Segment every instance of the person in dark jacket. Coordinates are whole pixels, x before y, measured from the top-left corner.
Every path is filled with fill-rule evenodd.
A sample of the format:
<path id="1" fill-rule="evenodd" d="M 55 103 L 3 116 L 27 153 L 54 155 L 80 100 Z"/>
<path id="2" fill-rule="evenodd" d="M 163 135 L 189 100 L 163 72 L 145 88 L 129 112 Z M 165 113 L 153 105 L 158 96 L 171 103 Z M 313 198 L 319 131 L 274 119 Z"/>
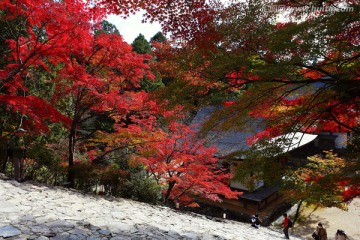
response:
<path id="1" fill-rule="evenodd" d="M 327 240 L 327 234 L 326 230 L 323 226 L 321 222 L 319 222 L 317 226 L 316 231 L 312 234 L 314 235 L 312 235 L 315 240 Z"/>
<path id="2" fill-rule="evenodd" d="M 252 221 L 252 225 L 250 226 L 257 228 L 259 228 L 262 222 L 263 221 L 259 218 L 258 214 L 254 214 L 256 215 L 253 215 L 251 221 Z"/>

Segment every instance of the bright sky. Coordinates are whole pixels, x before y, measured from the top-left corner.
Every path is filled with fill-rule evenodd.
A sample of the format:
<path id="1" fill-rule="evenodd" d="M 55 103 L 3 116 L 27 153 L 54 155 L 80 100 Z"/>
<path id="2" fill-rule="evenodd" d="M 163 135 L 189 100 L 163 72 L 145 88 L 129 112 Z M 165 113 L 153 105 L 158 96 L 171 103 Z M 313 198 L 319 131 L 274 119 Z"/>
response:
<path id="1" fill-rule="evenodd" d="M 126 19 L 124 19 L 116 15 L 110 15 L 107 19 L 109 22 L 115 25 L 124 39 L 127 43 L 131 44 L 134 40 L 140 33 L 144 35 L 147 40 L 148 40 L 161 30 L 160 24 L 157 22 L 151 24 L 149 23 L 141 23 L 142 17 L 142 13 L 145 11 L 141 11 L 136 14 L 137 15 L 132 15 Z M 228 2 L 228 0 L 219 0 L 224 3 Z M 245 1 L 243 0 L 237 0 L 240 1 Z"/>
<path id="2" fill-rule="evenodd" d="M 140 13 L 135 14 L 137 15 L 132 15 L 126 19 L 122 19 L 121 17 L 114 15 L 110 15 L 107 19 L 109 22 L 115 25 L 124 39 L 127 43 L 131 44 L 134 40 L 140 33 L 144 35 L 147 40 L 151 40 L 149 39 L 154 36 L 157 32 L 161 31 L 161 28 L 159 23 L 151 23 L 153 24 L 147 23 L 141 23 L 142 18 L 142 14 Z"/>

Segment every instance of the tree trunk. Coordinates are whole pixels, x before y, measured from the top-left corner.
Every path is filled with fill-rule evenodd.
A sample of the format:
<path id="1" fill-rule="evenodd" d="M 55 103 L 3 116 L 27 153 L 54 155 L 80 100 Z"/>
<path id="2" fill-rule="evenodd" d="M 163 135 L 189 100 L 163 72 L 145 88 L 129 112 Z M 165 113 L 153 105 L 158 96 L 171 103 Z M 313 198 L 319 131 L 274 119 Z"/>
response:
<path id="1" fill-rule="evenodd" d="M 6 165 L 8 160 L 8 154 L 7 139 L 0 137 L 0 173 L 4 173 L 6 169 Z"/>
<path id="2" fill-rule="evenodd" d="M 21 182 L 23 179 L 24 178 L 23 173 L 23 153 L 22 151 L 18 151 L 13 153 L 13 159 L 14 173 L 14 177 L 16 181 Z"/>
<path id="3" fill-rule="evenodd" d="M 75 178 L 73 166 L 74 166 L 74 155 L 76 139 L 75 133 L 76 135 L 76 131 L 74 126 L 72 126 L 69 134 L 69 138 L 68 153 L 69 153 L 68 160 L 68 175 L 67 182 L 68 182 L 67 186 L 73 188 L 75 183 Z"/>
<path id="4" fill-rule="evenodd" d="M 300 215 L 300 209 L 302 205 L 302 204 L 304 201 L 305 200 L 300 200 L 298 204 L 296 212 L 294 217 L 293 222 L 294 224 L 296 222 Z"/>
<path id="5" fill-rule="evenodd" d="M 166 192 L 164 201 L 167 202 L 169 198 L 171 192 L 176 183 L 175 181 L 171 181 L 170 183 L 169 181 L 169 184 L 167 192 Z"/>

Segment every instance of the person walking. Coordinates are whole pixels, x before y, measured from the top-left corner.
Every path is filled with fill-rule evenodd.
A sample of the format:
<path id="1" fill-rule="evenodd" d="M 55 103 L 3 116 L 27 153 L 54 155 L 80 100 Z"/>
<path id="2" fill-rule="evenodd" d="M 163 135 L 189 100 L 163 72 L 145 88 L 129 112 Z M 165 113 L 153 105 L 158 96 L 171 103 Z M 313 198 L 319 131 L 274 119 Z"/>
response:
<path id="1" fill-rule="evenodd" d="M 312 234 L 314 235 L 312 235 L 315 240 L 327 240 L 327 233 L 325 228 L 324 228 L 322 223 L 320 221 L 317 226 L 316 231 Z"/>
<path id="2" fill-rule="evenodd" d="M 287 239 L 291 239 L 289 237 L 289 232 L 288 234 L 289 228 L 289 220 L 290 220 L 287 215 L 287 213 L 284 213 L 283 216 L 284 217 L 283 224 L 283 231 L 285 235 L 286 240 Z"/>
<path id="3" fill-rule="evenodd" d="M 335 240 L 349 240 L 349 238 L 343 230 L 338 229 L 335 236 Z"/>

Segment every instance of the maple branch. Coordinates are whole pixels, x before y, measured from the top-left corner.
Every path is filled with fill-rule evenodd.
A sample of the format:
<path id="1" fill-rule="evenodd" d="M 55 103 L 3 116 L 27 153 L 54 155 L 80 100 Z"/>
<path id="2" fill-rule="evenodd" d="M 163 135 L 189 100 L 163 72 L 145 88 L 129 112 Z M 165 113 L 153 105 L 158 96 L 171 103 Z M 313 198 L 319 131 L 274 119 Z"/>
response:
<path id="1" fill-rule="evenodd" d="M 127 148 L 132 147 L 136 147 L 136 146 L 145 144 L 153 142 L 158 142 L 160 141 L 150 140 L 149 141 L 145 141 L 136 143 L 127 144 L 126 146 L 122 146 L 116 147 L 106 151 L 100 155 L 93 159 L 93 161 L 99 160 L 100 159 L 113 152 Z M 98 141 L 94 141 L 93 142 L 98 143 L 102 143 L 104 142 Z"/>
<path id="2" fill-rule="evenodd" d="M 327 205 L 326 206 L 330 208 L 331 207 L 335 207 L 340 204 L 347 203 L 348 203 L 352 200 L 360 196 L 360 194 L 354 194 L 356 195 L 352 195 L 351 198 L 347 199 L 343 199 L 342 201 L 335 201 Z"/>
<path id="3" fill-rule="evenodd" d="M 186 193 L 188 192 L 186 191 L 188 191 L 196 184 L 194 182 L 192 183 L 186 188 L 181 192 L 183 193 L 180 193 L 176 198 L 175 196 L 174 200 L 177 199 L 178 199 Z"/>
<path id="4" fill-rule="evenodd" d="M 155 179 L 158 185 L 160 182 L 160 176 L 157 176 L 155 173 L 155 171 L 151 164 L 148 164 L 147 167 L 149 167 L 151 172 L 151 175 L 149 176 L 153 176 Z"/>
<path id="5" fill-rule="evenodd" d="M 321 104 L 326 102 L 332 98 L 333 98 L 332 96 L 326 99 L 321 102 L 319 102 L 314 105 L 311 104 L 317 99 L 317 97 L 322 93 L 320 92 L 325 91 L 326 88 L 320 88 L 312 95 L 312 99 L 311 100 L 307 102 L 307 106 L 303 112 L 306 114 L 308 111 L 309 110 Z M 300 114 L 300 116 L 296 119 L 294 120 L 292 125 L 294 126 L 298 124 L 299 123 L 301 118 L 304 115 Z"/>
<path id="6" fill-rule="evenodd" d="M 286 84 L 278 86 L 277 86 L 273 88 L 264 90 L 254 98 L 251 99 L 247 104 L 243 106 L 241 110 L 248 110 L 248 108 L 252 106 L 255 102 L 256 103 L 265 97 L 265 95 L 269 95 L 276 90 L 286 85 Z M 216 121 L 214 125 L 213 123 L 210 128 L 206 129 L 206 131 L 209 131 L 214 129 L 218 126 L 219 126 L 224 122 L 222 121 Z M 234 117 L 237 117 L 238 112 L 234 111 L 231 113 L 233 114 L 227 115 L 227 119 Z M 262 94 L 262 93 L 267 93 L 263 95 Z M 211 117 L 209 120 L 206 121 L 210 121 Z"/>
<path id="7" fill-rule="evenodd" d="M 354 128 L 343 123 L 339 120 L 337 118 L 333 113 L 334 112 L 330 111 L 330 114 L 334 121 L 341 126 L 342 126 L 354 132 L 355 133 L 360 133 L 360 129 L 359 131 L 358 128 Z M 331 109 L 333 107 L 332 105 Z"/>
<path id="8" fill-rule="evenodd" d="M 330 98 L 325 99 L 321 102 L 319 102 L 314 105 L 311 105 L 309 102 L 307 109 L 306 108 L 303 112 L 305 113 L 298 114 L 300 115 L 295 119 L 291 121 L 291 125 L 287 126 L 294 131 L 294 129 L 296 129 L 295 131 L 300 131 L 305 125 L 307 131 L 314 123 L 320 119 L 320 117 L 324 115 L 325 113 L 325 111 L 321 112 L 310 118 L 306 118 L 306 119 L 302 124 L 301 121 L 302 117 L 303 119 L 304 114 L 307 114 L 308 110 L 320 105 L 320 106 L 330 100 L 333 97 L 328 97 Z M 315 99 L 314 97 L 313 99 L 312 103 Z M 309 123 L 309 124 L 306 123 L 310 122 Z M 295 127 L 298 126 L 297 128 Z"/>
<path id="9" fill-rule="evenodd" d="M 31 61 L 34 62 L 38 59 L 38 57 L 33 60 L 32 60 L 36 55 L 40 55 L 40 54 L 49 50 L 51 48 L 45 49 L 47 50 L 40 51 L 40 49 L 52 40 L 61 35 L 69 31 L 75 29 L 73 28 L 69 29 L 67 29 L 54 35 L 46 41 L 43 42 L 38 48 L 34 48 L 34 50 L 28 56 L 25 60 L 21 60 L 20 56 L 19 44 L 19 40 L 17 36 L 16 40 L 16 52 L 20 61 L 20 66 L 17 67 L 13 70 L 9 72 L 6 78 L 2 81 L 3 83 L 0 89 L 3 87 L 3 84 L 8 82 L 11 81 L 14 76 L 23 70 L 23 68 L 29 61 L 31 65 Z"/>
<path id="10" fill-rule="evenodd" d="M 276 110 L 276 109 L 284 99 L 288 96 L 293 92 L 294 92 L 299 89 L 300 89 L 305 86 L 307 85 L 305 84 L 300 86 L 299 86 L 295 88 L 289 89 L 291 90 L 286 91 L 282 94 L 276 99 L 273 100 L 275 100 L 275 104 L 269 115 L 269 118 Z M 284 84 L 283 86 L 285 86 Z"/>
<path id="11" fill-rule="evenodd" d="M 326 76 L 330 76 L 333 79 L 338 80 L 342 80 L 340 79 L 336 76 L 337 75 L 332 74 L 329 72 L 319 67 L 307 65 L 302 63 L 297 63 L 299 64 L 295 64 L 293 65 L 298 66 L 313 70 L 320 72 L 326 75 Z"/>

